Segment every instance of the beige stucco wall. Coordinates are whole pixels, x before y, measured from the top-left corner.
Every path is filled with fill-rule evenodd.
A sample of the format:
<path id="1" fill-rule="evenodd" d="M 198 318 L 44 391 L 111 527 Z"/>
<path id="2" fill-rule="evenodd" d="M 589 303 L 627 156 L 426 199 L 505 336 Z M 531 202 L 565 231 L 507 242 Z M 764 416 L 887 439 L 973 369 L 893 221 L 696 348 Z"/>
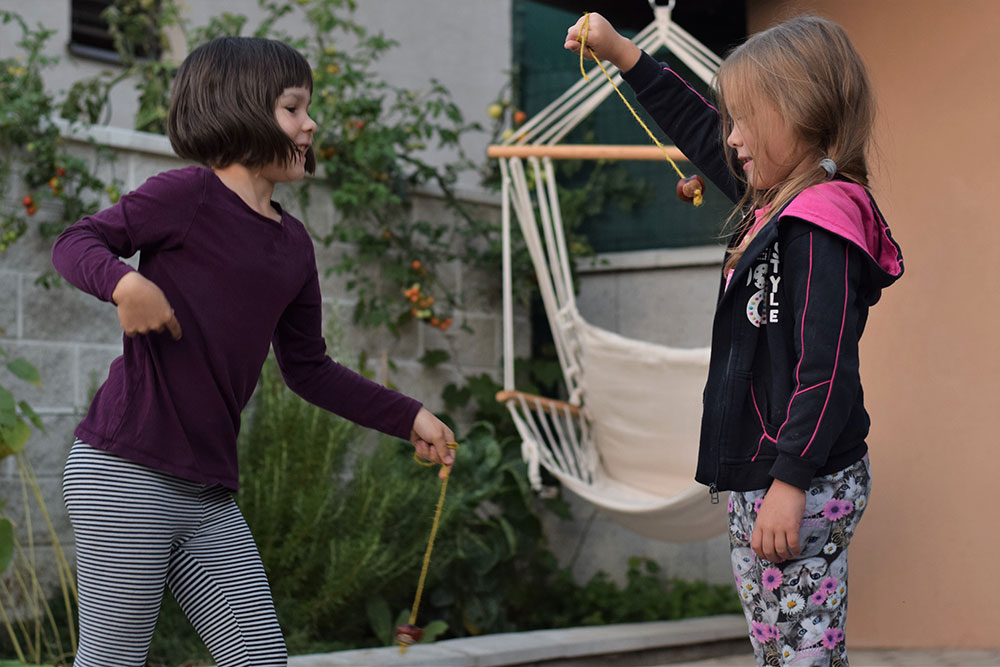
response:
<path id="1" fill-rule="evenodd" d="M 818 0 L 786 2 L 750 0 L 750 31 L 758 30 L 798 9 L 807 8 L 844 24 L 869 67 L 879 99 L 878 149 L 874 182 L 880 205 L 904 251 L 906 274 L 873 311 L 862 346 L 862 371 L 866 400 L 874 422 L 870 439 L 875 491 L 852 550 L 849 635 L 852 645 L 1000 647 L 1000 579 L 995 564 L 1000 545 L 997 503 L 998 457 L 996 417 L 1000 407 L 1000 354 L 998 350 L 1000 279 L 993 257 L 1000 246 L 1000 220 L 996 212 L 996 166 L 1000 150 L 1000 77 L 996 69 L 996 48 L 1000 41 L 1000 3 L 993 0 Z"/>

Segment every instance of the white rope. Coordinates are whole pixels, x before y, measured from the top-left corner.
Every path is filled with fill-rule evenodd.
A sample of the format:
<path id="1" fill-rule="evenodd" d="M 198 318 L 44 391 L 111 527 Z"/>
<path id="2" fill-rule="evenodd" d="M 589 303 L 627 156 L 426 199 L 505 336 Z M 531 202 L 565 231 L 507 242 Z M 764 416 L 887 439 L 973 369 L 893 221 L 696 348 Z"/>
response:
<path id="1" fill-rule="evenodd" d="M 531 430 L 524 422 L 520 416 L 515 401 L 507 401 L 507 407 L 522 441 L 521 450 L 522 459 L 527 463 L 529 482 L 533 490 L 537 491 L 541 490 L 542 486 L 540 471 L 540 454 L 538 444 Z"/>
<path id="2" fill-rule="evenodd" d="M 589 483 L 593 481 L 594 469 L 594 449 L 592 441 L 585 440 L 577 435 L 578 428 L 583 433 L 584 426 L 586 419 L 581 412 L 580 417 L 574 417 L 568 409 L 563 409 L 562 414 L 573 449 L 577 452 L 576 460 L 582 472 L 581 479 Z"/>
<path id="3" fill-rule="evenodd" d="M 551 470 L 557 470 L 566 475 L 566 467 L 562 461 L 557 458 L 549 445 L 549 441 L 544 436 L 539 428 L 539 424 L 533 411 L 528 405 L 523 395 L 518 395 L 517 400 L 521 416 L 529 427 L 536 443 L 540 461 L 546 467 Z"/>
<path id="4" fill-rule="evenodd" d="M 579 464 L 578 452 L 573 449 L 571 441 L 566 436 L 559 418 L 559 410 L 557 406 L 553 405 L 549 409 L 545 419 L 550 423 L 554 432 L 554 442 L 559 446 L 563 453 L 564 457 L 570 465 L 568 466 L 572 475 L 578 479 L 585 479 Z M 539 401 L 539 408 L 542 407 Z"/>
<path id="5" fill-rule="evenodd" d="M 510 177 L 505 161 L 501 160 L 501 227 L 502 249 L 502 298 L 503 340 L 503 386 L 506 391 L 514 390 L 514 336 L 511 255 L 510 194 Z"/>
<path id="6" fill-rule="evenodd" d="M 575 311 L 575 299 L 569 255 L 565 239 L 565 234 L 558 197 L 558 191 L 553 163 L 549 157 L 543 160 L 548 191 L 548 202 L 552 202 L 551 215 L 558 259 L 557 268 L 561 273 L 562 279 L 567 287 L 566 291 L 567 295 L 560 312 Z"/>
<path id="7" fill-rule="evenodd" d="M 522 161 L 518 158 L 511 158 L 509 164 L 516 196 L 513 200 L 516 208 L 527 248 L 536 269 L 536 275 L 546 314 L 550 322 L 556 321 L 559 308 L 552 282 L 551 273 L 545 268 L 547 265 L 538 234 L 537 223 L 533 208 Z M 568 388 L 575 388 L 576 382 L 566 371 L 570 365 L 567 353 L 565 337 L 558 327 L 553 327 L 553 338 L 560 364 L 563 370 L 565 383 Z"/>
<path id="8" fill-rule="evenodd" d="M 557 298 L 560 311 L 568 301 L 568 294 L 572 289 L 571 281 L 564 280 L 564 273 L 560 270 L 561 260 L 557 250 L 553 228 L 550 204 L 547 194 L 548 190 L 544 183 L 546 176 L 542 169 L 540 161 L 537 157 L 529 157 L 535 182 L 535 192 L 541 224 L 542 236 L 545 240 L 544 247 L 547 258 L 548 273 L 552 280 Z M 557 200 L 553 206 L 558 207 Z"/>

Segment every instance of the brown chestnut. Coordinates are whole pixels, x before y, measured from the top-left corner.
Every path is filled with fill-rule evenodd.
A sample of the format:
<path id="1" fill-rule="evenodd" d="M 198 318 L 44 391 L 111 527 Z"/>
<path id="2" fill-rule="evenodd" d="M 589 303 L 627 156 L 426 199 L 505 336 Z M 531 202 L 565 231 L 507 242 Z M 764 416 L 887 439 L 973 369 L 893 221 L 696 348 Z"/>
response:
<path id="1" fill-rule="evenodd" d="M 676 192 L 679 199 L 684 202 L 689 203 L 693 202 L 697 205 L 701 204 L 701 200 L 705 188 L 703 179 L 700 175 L 695 174 L 681 179 L 677 182 Z"/>
<path id="2" fill-rule="evenodd" d="M 397 643 L 402 646 L 408 646 L 420 642 L 423 636 L 423 630 L 415 625 L 409 624 L 397 626 L 395 636 Z"/>

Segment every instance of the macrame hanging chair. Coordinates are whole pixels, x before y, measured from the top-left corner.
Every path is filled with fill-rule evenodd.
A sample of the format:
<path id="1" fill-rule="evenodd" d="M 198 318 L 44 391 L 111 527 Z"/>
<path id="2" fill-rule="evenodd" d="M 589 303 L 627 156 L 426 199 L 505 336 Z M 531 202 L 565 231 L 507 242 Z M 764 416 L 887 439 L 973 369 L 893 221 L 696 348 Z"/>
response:
<path id="1" fill-rule="evenodd" d="M 608 78 L 596 67 L 518 130 L 503 144 L 489 147 L 489 155 L 498 159 L 502 177 L 503 321 L 504 390 L 496 398 L 505 403 L 519 432 L 531 482 L 537 491 L 542 485 L 540 465 L 567 487 L 633 531 L 650 538 L 678 542 L 701 541 L 726 530 L 726 499 L 713 505 L 706 487 L 693 482 L 704 386 L 709 362 L 709 348 L 680 349 L 631 339 L 586 323 L 577 309 L 557 193 L 553 159 L 664 159 L 657 146 L 558 145 L 560 141 L 606 98 L 622 80 L 616 68 L 607 68 Z M 514 360 L 511 258 L 511 211 L 521 228 L 537 277 L 568 394 L 567 402 L 517 392 L 514 387 Z M 672 5 L 661 7 L 652 2 L 655 20 L 634 38 L 639 47 L 651 54 L 666 47 L 701 79 L 709 82 L 719 65 L 719 58 L 670 20 Z M 675 148 L 669 148 L 673 159 L 685 159 Z M 535 186 L 529 187 L 529 169 Z"/>

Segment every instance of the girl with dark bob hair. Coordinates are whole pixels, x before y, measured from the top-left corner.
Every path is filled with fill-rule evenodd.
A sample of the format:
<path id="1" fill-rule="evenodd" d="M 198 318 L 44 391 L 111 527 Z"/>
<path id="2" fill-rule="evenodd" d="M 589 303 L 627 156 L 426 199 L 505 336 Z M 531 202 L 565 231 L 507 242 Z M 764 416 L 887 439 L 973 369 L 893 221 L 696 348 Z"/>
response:
<path id="1" fill-rule="evenodd" d="M 144 665 L 166 585 L 170 589 L 219 665 L 285 665 L 287 654 L 258 550 L 232 495 L 238 486 L 237 443 L 241 412 L 249 400 L 271 346 L 287 386 L 308 401 L 362 425 L 412 442 L 418 456 L 451 469 L 453 432 L 417 401 L 370 381 L 328 358 L 322 331 L 321 296 L 312 242 L 303 224 L 271 199 L 276 183 L 300 180 L 315 167 L 311 145 L 317 124 L 308 116 L 312 87 L 311 67 L 299 53 L 281 42 L 253 38 L 218 38 L 194 50 L 178 69 L 168 121 L 169 138 L 178 155 L 202 164 L 157 174 L 114 205 L 67 228 L 53 246 L 53 264 L 76 287 L 117 306 L 124 346 L 77 429 L 64 474 L 64 498 L 76 537 L 80 639 L 74 666 Z M 137 270 L 120 260 L 141 252 Z"/>

